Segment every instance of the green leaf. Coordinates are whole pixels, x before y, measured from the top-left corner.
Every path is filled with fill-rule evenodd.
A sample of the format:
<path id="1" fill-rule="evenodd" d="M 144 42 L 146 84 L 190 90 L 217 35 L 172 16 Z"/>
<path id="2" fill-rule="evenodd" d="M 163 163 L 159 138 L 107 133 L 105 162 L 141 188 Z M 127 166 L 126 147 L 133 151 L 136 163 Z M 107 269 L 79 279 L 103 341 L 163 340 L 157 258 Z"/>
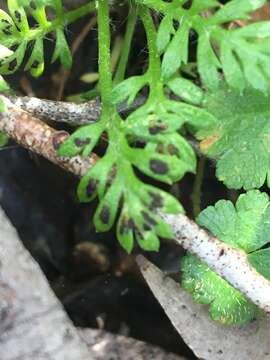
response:
<path id="1" fill-rule="evenodd" d="M 153 232 L 149 231 L 145 232 L 144 231 L 144 235 L 142 238 L 140 235 L 136 234 L 136 238 L 141 248 L 146 251 L 159 251 L 160 243 L 158 237 Z"/>
<path id="2" fill-rule="evenodd" d="M 268 248 L 256 251 L 248 255 L 248 260 L 253 267 L 261 274 L 270 281 L 270 249 Z"/>
<path id="3" fill-rule="evenodd" d="M 58 153 L 61 156 L 75 156 L 81 154 L 84 156 L 88 156 L 96 145 L 101 135 L 104 130 L 104 125 L 100 122 L 96 122 L 98 123 L 83 126 L 74 132 L 59 148 Z"/>
<path id="4" fill-rule="evenodd" d="M 270 249 L 260 249 L 270 242 L 270 206 L 269 197 L 266 193 L 262 193 L 258 190 L 252 190 L 244 194 L 240 195 L 234 207 L 231 201 L 220 200 L 214 206 L 210 206 L 201 212 L 196 221 L 212 233 L 222 241 L 238 249 L 245 251 L 248 255 L 248 259 L 251 265 L 266 278 L 270 279 Z M 200 303 L 210 305 L 210 313 L 212 318 L 224 324 L 233 325 L 243 325 L 261 314 L 257 307 L 250 302 L 239 292 L 202 262 L 195 256 L 189 254 L 182 259 L 181 266 L 183 273 L 183 287 L 192 294 L 194 300 Z"/>
<path id="5" fill-rule="evenodd" d="M 234 207 L 230 201 L 222 200 L 218 201 L 214 206 L 210 206 L 201 212 L 197 219 L 197 221 L 200 225 L 205 227 L 221 240 L 233 246 L 241 249 L 248 253 L 256 250 L 260 248 L 270 241 L 269 232 L 270 234 L 270 207 L 269 198 L 266 193 L 262 193 L 258 190 L 252 190 L 244 194 L 240 195 Z"/>
<path id="6" fill-rule="evenodd" d="M 172 40 L 165 51 L 162 63 L 162 78 L 166 79 L 170 78 L 179 68 L 182 62 L 186 64 L 188 60 L 188 47 L 189 35 L 190 25 L 187 21 L 183 21 L 180 25 L 179 29 L 176 31 L 174 36 Z M 180 54 L 177 57 L 176 54 Z"/>
<path id="7" fill-rule="evenodd" d="M 94 223 L 97 231 L 106 231 L 110 230 L 114 223 L 116 218 L 117 212 L 119 205 L 120 198 L 122 194 L 123 188 L 122 182 L 120 177 L 117 177 L 113 182 L 109 189 L 105 194 L 99 204 L 94 217 Z"/>
<path id="8" fill-rule="evenodd" d="M 13 20 L 20 32 L 25 33 L 26 33 L 29 31 L 29 27 L 27 18 L 26 13 L 23 7 L 24 6 L 19 5 L 19 2 L 16 0 L 8 0 L 7 2 L 9 10 L 10 13 Z"/>
<path id="9" fill-rule="evenodd" d="M 68 20 L 61 0 L 34 0 L 30 1 L 24 0 L 7 0 L 9 14 L 0 9 L 0 44 L 12 50 L 13 54 L 7 54 L 0 62 L 0 74 L 11 74 L 18 70 L 24 59 L 30 53 L 30 57 L 26 62 L 25 70 L 29 70 L 32 75 L 36 77 L 40 76 L 44 70 L 44 57 L 43 42 L 49 33 L 55 33 L 56 42 L 54 52 L 52 58 L 52 63 L 58 59 L 65 68 L 69 69 L 72 64 L 72 56 L 63 29 L 72 18 Z M 47 6 L 54 10 L 55 19 L 51 21 L 47 17 Z M 31 29 L 32 22 L 28 22 L 28 16 L 34 18 L 34 24 Z M 77 20 L 75 11 L 73 14 L 73 21 Z M 78 17 L 84 15 L 78 11 Z"/>
<path id="10" fill-rule="evenodd" d="M 208 89 L 212 90 L 216 90 L 218 87 L 220 82 L 220 78 L 218 70 L 221 67 L 218 59 L 214 51 L 208 34 L 204 33 L 199 36 L 197 54 L 197 60 L 198 70 L 200 74 L 202 80 Z"/>
<path id="11" fill-rule="evenodd" d="M 233 89 L 239 90 L 242 93 L 245 87 L 245 80 L 244 75 L 241 68 L 241 65 L 237 59 L 235 54 L 232 49 L 229 42 L 225 38 L 221 43 L 220 56 L 220 60 L 222 64 L 224 73 L 224 75 L 229 86 Z"/>
<path id="12" fill-rule="evenodd" d="M 32 76 L 37 77 L 38 77 L 43 73 L 44 69 L 44 54 L 43 39 L 37 39 L 37 40 L 34 45 L 31 55 L 25 67 L 25 70 L 30 70 Z"/>
<path id="13" fill-rule="evenodd" d="M 118 104 L 126 100 L 127 98 L 127 103 L 130 105 L 134 100 L 139 91 L 146 85 L 148 80 L 146 75 L 142 76 L 134 76 L 127 79 L 122 82 L 114 87 L 111 94 L 111 102 L 114 104 Z"/>
<path id="14" fill-rule="evenodd" d="M 52 58 L 52 63 L 56 61 L 59 58 L 62 64 L 65 69 L 70 69 L 72 65 L 72 55 L 70 49 L 63 31 L 59 28 L 56 32 L 56 40 L 55 49 Z"/>
<path id="15" fill-rule="evenodd" d="M 203 137 L 204 139 L 201 144 L 201 150 L 208 156 L 217 160 L 217 177 L 224 182 L 227 187 L 238 189 L 242 187 L 247 190 L 261 187 L 269 176 L 270 164 L 270 103 L 269 96 L 264 96 L 260 92 L 252 90 L 247 90 L 241 95 L 237 92 L 224 89 L 213 94 L 209 94 L 205 101 L 205 108 L 217 118 L 216 124 L 208 128 Z"/>
<path id="16" fill-rule="evenodd" d="M 240 28 L 235 31 L 235 34 L 243 38 L 251 38 L 251 39 L 255 37 L 258 38 L 265 38 L 270 36 L 270 21 L 263 21 L 259 22 L 256 22 L 245 26 Z"/>
<path id="17" fill-rule="evenodd" d="M 210 20 L 211 24 L 220 24 L 225 22 L 229 22 L 236 19 L 242 19 L 244 20 L 249 18 L 249 13 L 250 13 L 256 10 L 261 7 L 265 4 L 267 0 L 234 0 L 230 1 L 215 14 Z"/>
<path id="18" fill-rule="evenodd" d="M 92 167 L 82 178 L 79 184 L 77 192 L 79 198 L 81 202 L 88 202 L 94 199 L 98 194 L 99 198 L 103 197 L 105 192 L 106 186 L 110 180 L 110 173 L 114 165 L 112 156 L 109 155 L 105 156 Z"/>
<path id="19" fill-rule="evenodd" d="M 25 50 L 26 52 L 27 43 L 23 41 L 12 55 L 0 61 L 0 73 L 4 75 L 11 74 L 17 71 L 17 70 L 20 66 L 21 65 L 24 58 Z"/>
<path id="20" fill-rule="evenodd" d="M 203 99 L 204 95 L 203 91 L 191 81 L 183 78 L 177 77 L 167 82 L 166 84 L 173 93 L 181 98 L 185 101 L 192 104 L 196 105 L 200 105 Z"/>
<path id="21" fill-rule="evenodd" d="M 260 314 L 260 310 L 243 296 L 239 291 L 235 289 L 195 256 L 191 255 L 186 255 L 181 262 L 181 269 L 183 272 L 182 285 L 186 290 L 192 294 L 193 299 L 197 302 L 210 305 L 209 311 L 212 319 L 227 325 L 243 325 L 249 322 Z"/>
<path id="22" fill-rule="evenodd" d="M 118 240 L 121 246 L 130 254 L 133 248 L 134 244 L 134 237 L 133 230 L 134 224 L 127 214 L 125 214 L 124 210 L 123 210 L 117 224 L 117 228 L 116 232 Z"/>
<path id="23" fill-rule="evenodd" d="M 159 54 L 161 54 L 164 52 L 170 41 L 171 37 L 175 32 L 173 24 L 173 16 L 170 14 L 166 14 L 162 20 L 158 29 L 157 38 L 157 49 Z"/>
<path id="24" fill-rule="evenodd" d="M 199 13 L 208 9 L 215 8 L 213 7 L 217 7 L 220 5 L 218 1 L 214 0 L 193 0 L 191 10 L 191 12 L 194 12 Z"/>
<path id="25" fill-rule="evenodd" d="M 130 161 L 139 169 L 144 173 L 152 177 L 153 178 L 164 182 L 170 184 L 180 179 L 186 171 L 186 169 L 182 170 L 184 165 L 181 160 L 174 156 L 162 155 L 150 150 L 144 149 L 130 149 L 129 153 L 127 154 Z"/>

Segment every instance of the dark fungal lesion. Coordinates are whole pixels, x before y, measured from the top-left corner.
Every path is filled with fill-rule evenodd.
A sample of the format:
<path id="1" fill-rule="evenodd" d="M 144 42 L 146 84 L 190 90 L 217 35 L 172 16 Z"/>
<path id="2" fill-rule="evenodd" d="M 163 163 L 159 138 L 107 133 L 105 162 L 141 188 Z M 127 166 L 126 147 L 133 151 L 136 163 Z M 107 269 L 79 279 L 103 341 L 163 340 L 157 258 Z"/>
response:
<path id="1" fill-rule="evenodd" d="M 156 220 L 151 217 L 146 211 L 142 210 L 141 213 L 142 216 L 145 222 L 152 226 L 158 225 L 157 224 Z"/>
<path id="2" fill-rule="evenodd" d="M 14 12 L 15 17 L 19 23 L 22 21 L 22 17 L 20 12 L 17 10 Z"/>
<path id="3" fill-rule="evenodd" d="M 150 225 L 145 223 L 144 225 L 143 223 L 143 230 L 146 231 L 151 231 L 152 230 L 152 226 L 150 226 Z"/>
<path id="4" fill-rule="evenodd" d="M 17 64 L 17 59 L 14 59 L 9 63 L 8 68 L 11 72 L 12 71 L 16 68 Z"/>
<path id="5" fill-rule="evenodd" d="M 31 68 L 36 69 L 37 69 L 40 64 L 39 61 L 35 60 L 32 65 Z"/>
<path id="6" fill-rule="evenodd" d="M 98 180 L 96 179 L 90 179 L 86 188 L 86 193 L 87 197 L 91 197 L 95 192 L 97 188 L 98 182 Z"/>
<path id="7" fill-rule="evenodd" d="M 162 206 L 164 205 L 162 196 L 161 196 L 157 193 L 150 191 L 148 193 L 152 200 L 150 204 L 150 208 L 152 209 L 164 207 Z"/>
<path id="8" fill-rule="evenodd" d="M 134 222 L 133 219 L 126 216 L 123 216 L 120 221 L 120 227 L 119 231 L 120 235 L 122 235 L 130 231 L 136 230 L 135 229 L 136 227 Z"/>
<path id="9" fill-rule="evenodd" d="M 37 9 L 36 5 L 34 1 L 30 1 L 29 5 L 33 10 L 37 10 Z"/>
<path id="10" fill-rule="evenodd" d="M 8 36 L 12 35 L 12 30 L 13 26 L 7 19 L 3 19 L 1 20 L 2 24 L 4 24 L 5 27 L 2 30 L 3 33 Z"/>
<path id="11" fill-rule="evenodd" d="M 151 159 L 149 163 L 150 169 L 153 173 L 160 175 L 164 175 L 168 173 L 169 169 L 168 164 L 164 161 L 157 159 Z"/>
<path id="12" fill-rule="evenodd" d="M 109 206 L 105 205 L 104 205 L 101 210 L 99 217 L 101 221 L 104 225 L 108 225 L 110 220 L 110 210 Z"/>
<path id="13" fill-rule="evenodd" d="M 74 143 L 77 147 L 81 147 L 89 145 L 91 142 L 91 138 L 87 137 L 88 138 L 76 138 L 74 139 Z"/>
<path id="14" fill-rule="evenodd" d="M 168 152 L 171 156 L 172 155 L 179 156 L 179 151 L 178 149 L 175 145 L 171 144 L 170 144 L 167 146 Z"/>

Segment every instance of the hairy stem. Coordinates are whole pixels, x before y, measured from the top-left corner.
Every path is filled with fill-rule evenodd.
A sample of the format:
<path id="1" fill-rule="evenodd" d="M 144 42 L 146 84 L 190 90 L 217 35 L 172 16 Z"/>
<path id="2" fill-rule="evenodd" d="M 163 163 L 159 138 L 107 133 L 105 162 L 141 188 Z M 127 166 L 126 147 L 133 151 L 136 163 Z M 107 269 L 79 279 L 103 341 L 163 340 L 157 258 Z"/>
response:
<path id="1" fill-rule="evenodd" d="M 111 66 L 110 43 L 111 43 L 110 36 L 110 26 L 109 7 L 108 0 L 96 0 L 96 6 L 98 13 L 98 30 L 99 52 L 99 57 L 98 61 L 99 67 L 99 87 L 101 96 L 102 108 L 102 112 L 110 113 L 111 109 L 110 96 L 112 88 L 112 71 Z"/>
<path id="2" fill-rule="evenodd" d="M 139 13 L 143 23 L 145 30 L 147 38 L 147 43 L 149 55 L 149 64 L 148 73 L 150 77 L 149 84 L 150 82 L 150 99 L 154 99 L 152 98 L 163 100 L 163 84 L 161 80 L 161 66 L 160 57 L 157 51 L 156 45 L 156 41 L 157 35 L 153 20 L 151 15 L 149 11 L 146 7 L 140 7 Z"/>
<path id="3" fill-rule="evenodd" d="M 131 4 L 127 23 L 125 36 L 121 55 L 117 69 L 114 79 L 114 84 L 117 84 L 124 80 L 127 66 L 133 37 L 134 32 L 137 19 L 137 13 L 138 13 L 136 5 Z"/>

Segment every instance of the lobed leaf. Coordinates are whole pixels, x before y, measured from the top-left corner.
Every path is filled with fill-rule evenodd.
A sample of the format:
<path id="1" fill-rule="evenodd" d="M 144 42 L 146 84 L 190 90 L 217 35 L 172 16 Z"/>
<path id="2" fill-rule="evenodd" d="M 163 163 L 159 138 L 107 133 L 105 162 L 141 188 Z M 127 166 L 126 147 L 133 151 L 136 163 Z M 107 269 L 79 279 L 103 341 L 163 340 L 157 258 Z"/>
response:
<path id="1" fill-rule="evenodd" d="M 245 251 L 248 255 L 248 259 L 251 265 L 266 278 L 270 279 L 269 265 L 270 263 L 270 254 L 269 249 L 260 249 L 270 242 L 270 207 L 269 196 L 257 190 L 252 190 L 244 194 L 240 195 L 235 206 L 230 201 L 220 200 L 214 206 L 210 206 L 201 212 L 197 219 L 198 223 L 210 231 L 222 241 L 234 247 Z M 181 268 L 183 272 L 183 287 L 192 294 L 195 301 L 201 303 L 210 305 L 210 314 L 213 319 L 228 325 L 243 325 L 261 314 L 258 308 L 244 297 L 239 291 L 234 288 L 195 256 L 191 255 L 186 255 L 181 263 Z"/>
<path id="2" fill-rule="evenodd" d="M 266 179 L 269 185 L 270 155 L 269 139 L 270 129 L 270 107 L 269 96 L 262 95 L 261 92 L 253 90 L 247 90 L 241 95 L 236 91 L 232 91 L 223 88 L 217 92 L 206 96 L 204 105 L 208 112 L 215 116 L 217 120 L 203 135 L 200 147 L 203 152 L 209 157 L 217 160 L 217 177 L 224 182 L 227 187 L 238 189 L 242 188 L 247 189 L 258 188 L 262 186 Z"/>

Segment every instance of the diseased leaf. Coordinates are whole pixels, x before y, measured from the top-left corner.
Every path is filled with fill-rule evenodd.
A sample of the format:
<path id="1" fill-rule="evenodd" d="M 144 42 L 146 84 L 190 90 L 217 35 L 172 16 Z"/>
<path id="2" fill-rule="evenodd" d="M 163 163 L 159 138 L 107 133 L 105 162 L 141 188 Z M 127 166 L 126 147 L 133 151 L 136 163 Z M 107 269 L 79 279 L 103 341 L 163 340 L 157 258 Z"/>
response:
<path id="1" fill-rule="evenodd" d="M 104 126 L 99 122 L 92 124 L 83 126 L 70 136 L 59 148 L 58 153 L 61 156 L 75 156 L 81 154 L 84 156 L 88 156 L 92 151 L 99 139 L 101 135 L 104 130 Z"/>
<path id="2" fill-rule="evenodd" d="M 4 58 L 0 57 L 0 74 L 11 74 L 17 71 L 23 62 L 25 57 L 30 53 L 30 57 L 25 62 L 25 70 L 30 71 L 31 75 L 36 77 L 40 76 L 44 70 L 44 56 L 43 43 L 48 33 L 55 32 L 56 38 L 56 43 L 54 52 L 52 58 L 52 62 L 60 59 L 61 64 L 66 68 L 70 68 L 72 64 L 72 57 L 64 32 L 63 28 L 66 24 L 64 8 L 61 0 L 34 0 L 30 1 L 22 0 L 7 0 L 9 14 L 3 10 L 0 10 L 0 46 L 4 46 L 13 51 L 11 54 L 6 54 Z M 46 7 L 54 9 L 56 21 L 53 27 L 52 22 L 47 17 Z M 34 28 L 31 28 L 29 20 L 27 20 L 32 16 L 35 20 Z"/>

